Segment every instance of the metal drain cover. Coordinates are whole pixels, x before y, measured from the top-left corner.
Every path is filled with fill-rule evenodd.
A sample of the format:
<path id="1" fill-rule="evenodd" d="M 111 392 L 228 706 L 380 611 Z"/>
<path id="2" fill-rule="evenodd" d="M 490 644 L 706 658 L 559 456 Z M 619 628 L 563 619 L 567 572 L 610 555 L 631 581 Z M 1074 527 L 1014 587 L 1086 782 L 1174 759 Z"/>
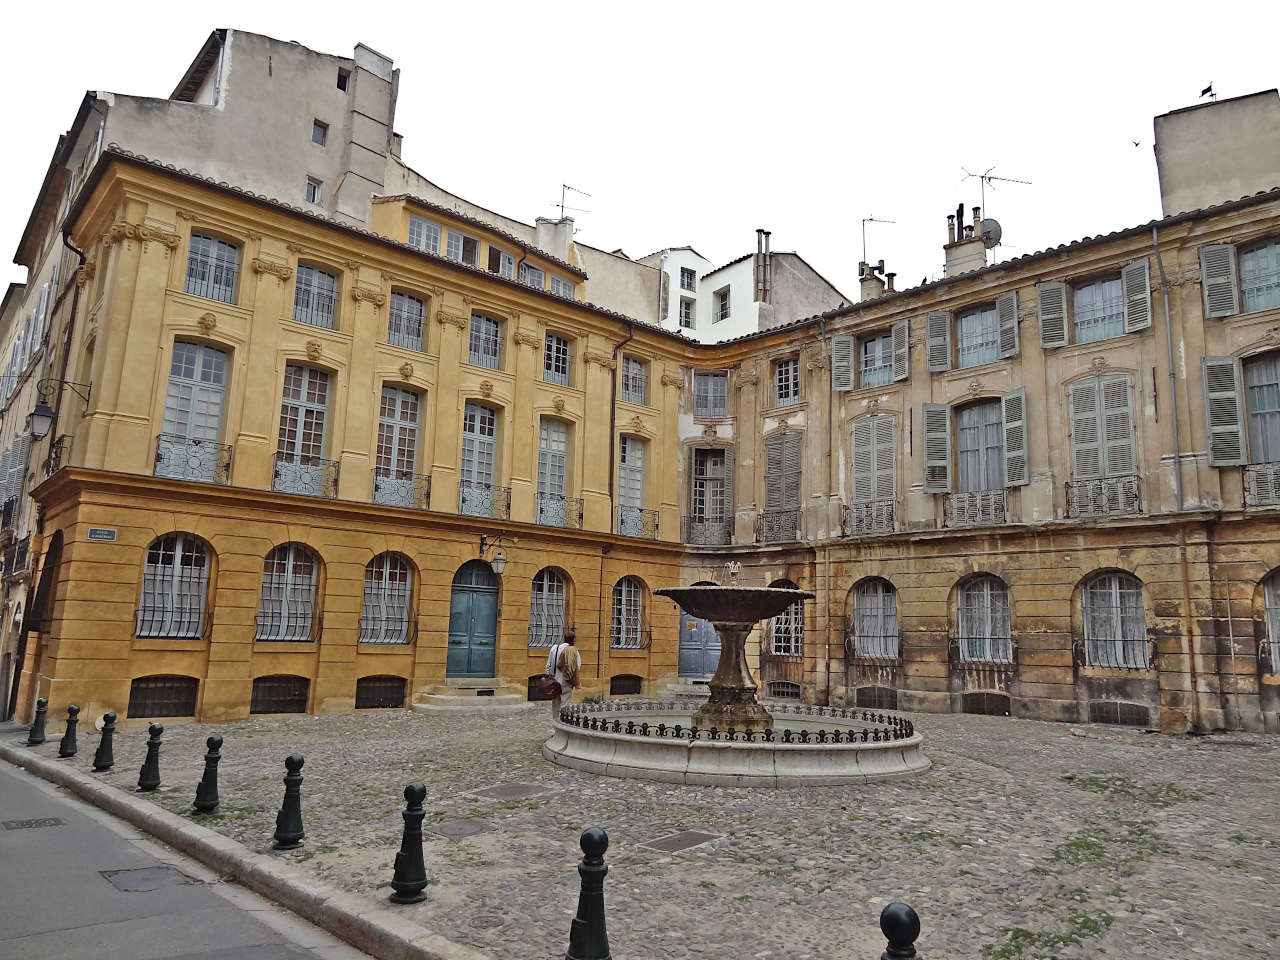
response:
<path id="1" fill-rule="evenodd" d="M 517 782 L 505 782 L 486 788 L 470 792 L 476 796 L 499 800 L 509 800 L 522 799 L 540 795 L 550 792 L 552 788 L 542 785 Z"/>
<path id="2" fill-rule="evenodd" d="M 57 826 L 65 825 L 61 818 L 51 817 L 49 818 L 23 819 L 2 821 L 3 830 L 17 830 Z"/>
<path id="3" fill-rule="evenodd" d="M 153 866 L 149 867 L 108 871 L 100 871 L 101 875 L 115 887 L 123 892 L 148 892 L 174 885 L 195 884 L 199 881 L 169 866 Z"/>
<path id="4" fill-rule="evenodd" d="M 722 835 L 718 835 L 695 831 L 684 831 L 671 835 L 639 844 L 639 846 L 659 851 L 672 853 L 691 848 L 713 840 L 720 839 Z"/>
<path id="5" fill-rule="evenodd" d="M 487 821 L 477 818 L 470 818 L 442 822 L 427 828 L 428 832 L 447 838 L 458 839 L 467 837 L 492 830 L 492 826 Z"/>

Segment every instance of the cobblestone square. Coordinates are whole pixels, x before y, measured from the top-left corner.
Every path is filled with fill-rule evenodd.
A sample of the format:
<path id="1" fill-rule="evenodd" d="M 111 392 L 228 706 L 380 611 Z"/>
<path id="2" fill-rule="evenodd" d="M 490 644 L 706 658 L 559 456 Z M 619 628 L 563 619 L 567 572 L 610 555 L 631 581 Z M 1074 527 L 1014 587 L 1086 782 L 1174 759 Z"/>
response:
<path id="1" fill-rule="evenodd" d="M 430 898 L 403 913 L 444 935 L 508 958 L 562 958 L 577 894 L 578 835 L 587 826 L 603 826 L 611 838 L 606 898 L 613 955 L 630 958 L 714 957 L 876 960 L 885 946 L 876 924 L 881 906 L 897 898 L 912 904 L 922 916 L 921 954 L 930 958 L 1267 958 L 1280 952 L 1280 886 L 1276 881 L 1280 736 L 1170 737 L 1113 727 L 1080 727 L 977 716 L 913 715 L 934 767 L 911 781 L 790 790 L 690 788 L 589 776 L 548 764 L 538 752 L 551 727 L 545 706 L 499 717 L 442 718 L 397 711 L 330 717 L 274 715 L 222 726 L 174 724 L 164 734 L 161 789 L 152 798 L 165 808 L 188 816 L 202 768 L 205 736 L 223 734 L 220 812 L 200 821 L 260 851 L 268 851 L 283 790 L 284 755 L 303 752 L 305 844 L 279 855 L 360 896 L 386 901 L 400 832 L 403 785 L 416 778 L 427 783 L 428 832 L 462 820 L 483 821 L 488 830 L 455 838 L 424 834 Z M 131 789 L 144 755 L 145 731 L 133 729 L 116 734 L 116 767 L 102 779 Z M 720 838 L 668 854 L 646 844 L 686 830 Z M 477 791 L 515 781 L 549 791 L 507 800 L 476 796 Z M 86 722 L 77 760 L 87 767 L 98 737 Z M 37 751 L 55 755 L 57 735 Z"/>

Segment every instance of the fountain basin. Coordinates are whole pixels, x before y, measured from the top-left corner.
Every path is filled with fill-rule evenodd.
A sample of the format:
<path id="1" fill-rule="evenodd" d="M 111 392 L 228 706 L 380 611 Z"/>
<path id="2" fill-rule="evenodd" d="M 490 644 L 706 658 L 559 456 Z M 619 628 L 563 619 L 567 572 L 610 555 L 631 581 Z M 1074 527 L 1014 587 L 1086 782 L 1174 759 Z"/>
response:
<path id="1" fill-rule="evenodd" d="M 564 708 L 542 750 L 545 759 L 560 765 L 601 775 L 695 785 L 781 787 L 859 783 L 920 774 L 931 766 L 912 723 L 899 715 L 855 709 L 784 704 L 772 706 L 776 730 L 728 731 L 688 727 L 690 717 L 677 702 L 611 701 L 601 704 L 573 704 Z"/>

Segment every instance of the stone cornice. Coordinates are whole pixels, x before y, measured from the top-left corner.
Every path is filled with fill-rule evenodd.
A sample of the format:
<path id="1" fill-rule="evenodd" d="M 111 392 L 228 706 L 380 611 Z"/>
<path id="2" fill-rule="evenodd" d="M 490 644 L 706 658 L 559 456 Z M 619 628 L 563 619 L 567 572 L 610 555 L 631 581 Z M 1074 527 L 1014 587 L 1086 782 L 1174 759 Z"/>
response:
<path id="1" fill-rule="evenodd" d="M 107 228 L 102 237 L 102 244 L 107 247 L 122 240 L 134 240 L 144 243 L 156 242 L 161 244 L 168 250 L 176 250 L 180 239 L 178 234 L 139 224 L 135 224 L 124 221 L 117 221 Z"/>
<path id="2" fill-rule="evenodd" d="M 386 296 L 379 290 L 366 287 L 356 284 L 351 285 L 351 298 L 357 303 L 364 301 L 372 303 L 380 309 L 386 302 Z"/>
<path id="3" fill-rule="evenodd" d="M 612 370 L 616 369 L 616 362 L 610 354 L 602 353 L 588 350 L 584 352 L 583 357 L 585 363 L 590 364 L 597 364 L 604 369 Z"/>
<path id="4" fill-rule="evenodd" d="M 276 277 L 280 283 L 287 281 L 292 276 L 292 269 L 286 264 L 261 258 L 252 258 L 251 263 L 251 268 L 260 275 L 270 275 Z"/>

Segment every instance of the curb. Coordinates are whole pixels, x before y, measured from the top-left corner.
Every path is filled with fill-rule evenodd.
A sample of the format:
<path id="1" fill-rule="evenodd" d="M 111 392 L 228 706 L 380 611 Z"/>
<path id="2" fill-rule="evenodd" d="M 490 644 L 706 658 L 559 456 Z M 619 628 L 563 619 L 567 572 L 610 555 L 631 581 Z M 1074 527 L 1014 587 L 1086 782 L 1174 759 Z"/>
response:
<path id="1" fill-rule="evenodd" d="M 322 928 L 356 948 L 382 960 L 494 960 L 489 955 L 449 940 L 387 909 L 308 878 L 291 865 L 249 850 L 242 844 L 115 787 L 96 780 L 69 767 L 40 757 L 11 742 L 0 741 L 0 759 L 64 788 L 81 799 L 120 818 Z"/>

